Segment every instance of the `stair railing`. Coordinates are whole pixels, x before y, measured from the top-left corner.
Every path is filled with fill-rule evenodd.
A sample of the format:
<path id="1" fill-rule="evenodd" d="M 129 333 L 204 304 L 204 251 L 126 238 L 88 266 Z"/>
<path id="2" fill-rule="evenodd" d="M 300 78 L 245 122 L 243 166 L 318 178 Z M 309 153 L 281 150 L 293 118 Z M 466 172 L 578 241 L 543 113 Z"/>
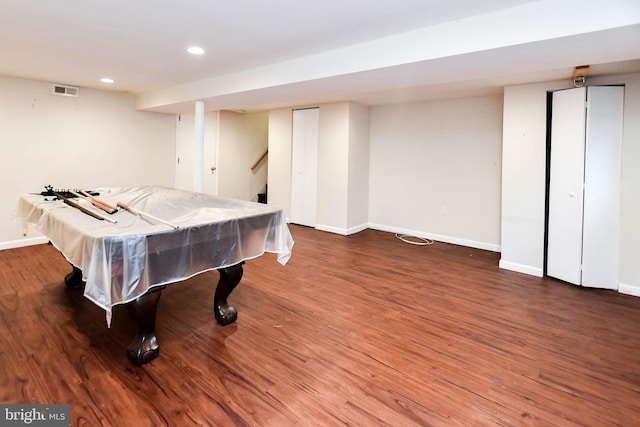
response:
<path id="1" fill-rule="evenodd" d="M 257 167 L 263 160 L 268 154 L 268 150 L 266 150 L 261 156 L 251 167 L 251 169 L 252 171 L 256 169 Z"/>

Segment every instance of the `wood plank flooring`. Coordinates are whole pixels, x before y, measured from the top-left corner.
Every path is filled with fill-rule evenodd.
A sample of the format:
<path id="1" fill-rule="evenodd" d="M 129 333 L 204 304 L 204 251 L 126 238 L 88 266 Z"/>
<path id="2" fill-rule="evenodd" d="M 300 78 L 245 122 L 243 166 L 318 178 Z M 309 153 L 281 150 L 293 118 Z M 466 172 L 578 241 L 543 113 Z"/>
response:
<path id="1" fill-rule="evenodd" d="M 104 312 L 82 296 L 81 290 L 67 290 L 61 280 L 71 268 L 58 251 L 48 244 L 0 252 L 0 403 L 70 403 L 72 426 L 620 426 L 640 425 L 640 299 L 611 291 L 587 289 L 498 269 L 499 254 L 440 243 L 423 247 L 403 243 L 392 234 L 369 230 L 347 237 L 291 225 L 295 244 L 291 261 L 283 268 L 271 253 L 246 263 L 244 278 L 229 300 L 240 312 L 236 324 L 222 327 L 215 322 L 211 308 L 217 272 L 206 273 L 164 289 L 158 309 L 157 333 L 161 347 L 160 358 L 139 368 L 129 364 L 124 350 L 136 333 L 125 307 L 115 307 L 112 328 L 106 326 Z"/>

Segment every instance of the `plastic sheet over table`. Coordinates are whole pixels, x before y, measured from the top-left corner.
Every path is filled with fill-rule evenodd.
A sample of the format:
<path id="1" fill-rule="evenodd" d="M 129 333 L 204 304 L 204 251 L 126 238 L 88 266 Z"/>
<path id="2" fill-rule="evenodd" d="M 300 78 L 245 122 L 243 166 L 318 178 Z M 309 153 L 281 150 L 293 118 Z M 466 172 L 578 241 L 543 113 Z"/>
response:
<path id="1" fill-rule="evenodd" d="M 184 280 L 205 271 L 227 267 L 258 257 L 267 252 L 276 253 L 282 266 L 288 261 L 294 243 L 281 209 L 268 205 L 161 187 L 138 187 L 134 188 L 98 188 L 99 199 L 113 206 L 120 202 L 179 226 L 174 228 L 143 216 L 135 215 L 123 209 L 110 216 L 118 222 L 100 221 L 60 201 L 46 201 L 43 196 L 34 194 L 22 195 L 16 213 L 26 221 L 36 224 L 36 229 L 45 235 L 70 263 L 82 270 L 85 284 L 84 296 L 107 311 L 107 321 L 110 325 L 112 306 L 133 301 L 153 287 Z M 86 201 L 75 199 L 81 206 L 105 214 Z"/>

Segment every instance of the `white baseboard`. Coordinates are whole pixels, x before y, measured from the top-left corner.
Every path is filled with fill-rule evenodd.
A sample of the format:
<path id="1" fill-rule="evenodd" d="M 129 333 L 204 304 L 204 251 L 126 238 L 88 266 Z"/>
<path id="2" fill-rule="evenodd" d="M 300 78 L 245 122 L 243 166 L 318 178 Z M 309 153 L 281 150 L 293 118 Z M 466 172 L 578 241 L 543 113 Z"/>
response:
<path id="1" fill-rule="evenodd" d="M 371 223 L 363 224 L 353 227 L 347 229 L 320 224 L 316 224 L 315 229 L 322 231 L 329 232 L 346 236 L 356 233 L 369 228 L 382 231 L 408 235 L 420 238 L 430 239 L 435 241 L 454 244 L 469 247 L 496 252 L 500 252 L 502 246 L 495 244 L 481 242 L 453 237 L 422 232 L 403 228 Z"/>
<path id="2" fill-rule="evenodd" d="M 629 285 L 620 283 L 619 285 L 618 292 L 634 296 L 640 297 L 640 286 Z"/>
<path id="3" fill-rule="evenodd" d="M 361 224 L 361 225 L 349 228 L 348 230 L 347 228 L 347 235 L 355 234 L 368 228 L 368 224 Z"/>
<path id="4" fill-rule="evenodd" d="M 36 237 L 24 239 L 10 241 L 0 242 L 0 250 L 11 249 L 40 244 L 45 244 L 49 241 L 46 237 L 42 236 L 40 237 Z"/>
<path id="5" fill-rule="evenodd" d="M 363 224 L 355 227 L 347 228 L 349 229 L 329 226 L 320 224 L 316 224 L 315 228 L 321 231 L 329 232 L 346 236 L 356 233 L 368 228 L 367 224 Z"/>
<path id="6" fill-rule="evenodd" d="M 396 227 L 378 224 L 369 223 L 368 227 L 376 230 L 414 236 L 420 238 L 430 239 L 435 241 L 469 247 L 496 252 L 501 252 L 501 246 L 497 244 L 494 244 L 453 237 L 428 233 Z"/>
<path id="7" fill-rule="evenodd" d="M 543 270 L 540 268 L 533 267 L 516 263 L 505 261 L 501 259 L 499 262 L 499 266 L 500 268 L 517 272 L 539 277 L 543 277 Z"/>
<path id="8" fill-rule="evenodd" d="M 343 235 L 347 235 L 346 233 L 346 229 L 331 226 L 319 224 L 316 224 L 315 229 L 322 231 Z"/>

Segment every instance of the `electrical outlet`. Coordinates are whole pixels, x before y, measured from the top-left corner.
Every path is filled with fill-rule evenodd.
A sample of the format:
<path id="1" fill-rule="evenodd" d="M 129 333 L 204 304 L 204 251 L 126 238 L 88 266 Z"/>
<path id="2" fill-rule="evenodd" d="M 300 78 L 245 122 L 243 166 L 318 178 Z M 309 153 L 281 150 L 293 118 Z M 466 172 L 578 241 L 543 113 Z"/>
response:
<path id="1" fill-rule="evenodd" d="M 441 207 L 441 215 L 447 215 L 447 208 L 448 207 L 445 206 Z"/>

